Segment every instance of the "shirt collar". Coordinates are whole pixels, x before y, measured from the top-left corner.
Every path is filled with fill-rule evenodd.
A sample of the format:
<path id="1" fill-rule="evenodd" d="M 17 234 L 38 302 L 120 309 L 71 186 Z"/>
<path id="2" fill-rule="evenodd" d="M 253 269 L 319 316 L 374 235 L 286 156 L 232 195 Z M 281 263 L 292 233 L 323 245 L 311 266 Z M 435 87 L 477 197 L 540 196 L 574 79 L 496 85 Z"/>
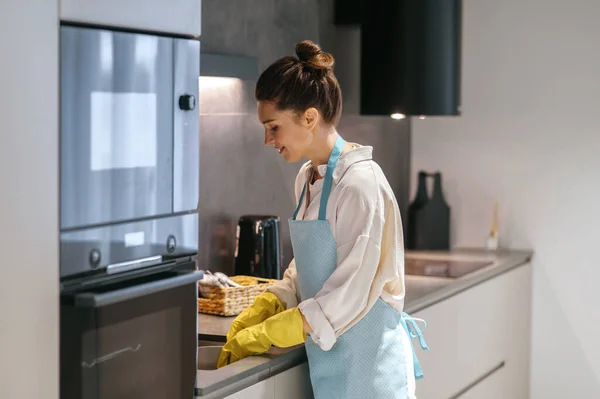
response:
<path id="1" fill-rule="evenodd" d="M 333 179 L 336 184 L 339 180 L 352 165 L 359 162 L 372 160 L 372 154 L 373 148 L 370 146 L 364 146 L 354 143 L 350 143 L 353 145 L 354 149 L 342 155 L 339 160 L 333 174 Z M 318 173 L 322 176 L 326 176 L 327 164 L 317 166 Z M 311 162 L 308 175 L 309 175 L 314 167 Z"/>

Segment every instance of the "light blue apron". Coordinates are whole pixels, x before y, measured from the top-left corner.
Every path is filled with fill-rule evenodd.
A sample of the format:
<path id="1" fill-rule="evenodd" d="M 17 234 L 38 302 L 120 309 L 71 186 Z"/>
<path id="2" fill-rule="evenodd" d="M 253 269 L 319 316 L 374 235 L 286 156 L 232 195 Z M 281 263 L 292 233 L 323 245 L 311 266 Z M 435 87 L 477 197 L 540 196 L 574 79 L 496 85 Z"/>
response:
<path id="1" fill-rule="evenodd" d="M 423 338 L 421 331 L 413 319 L 405 313 L 401 314 L 379 298 L 370 311 L 358 322 L 338 338 L 331 350 L 324 351 L 307 335 L 306 348 L 314 396 L 318 399 L 365 399 L 369 398 L 382 399 L 391 398 L 404 399 L 409 397 L 408 376 L 414 367 L 415 379 L 421 379 L 423 375 L 412 345 L 413 367 L 409 364 L 410 351 L 403 350 L 411 338 L 418 337 L 422 348 L 428 349 Z M 306 221 L 296 219 L 307 191 L 305 186 L 293 217 L 290 221 L 290 232 L 296 266 L 301 299 L 314 298 L 337 267 L 337 246 L 326 217 L 327 204 L 332 184 L 332 176 L 345 143 L 339 136 L 329 159 L 321 196 L 318 220 Z"/>

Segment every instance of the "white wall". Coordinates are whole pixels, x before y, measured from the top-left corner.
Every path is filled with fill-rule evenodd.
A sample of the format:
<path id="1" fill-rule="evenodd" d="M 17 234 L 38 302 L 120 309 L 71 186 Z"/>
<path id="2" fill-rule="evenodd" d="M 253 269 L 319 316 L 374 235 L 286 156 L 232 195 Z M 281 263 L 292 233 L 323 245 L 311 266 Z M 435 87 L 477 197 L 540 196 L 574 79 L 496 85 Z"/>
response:
<path id="1" fill-rule="evenodd" d="M 600 398 L 600 261 L 598 249 L 600 211 L 600 5 L 598 0 L 464 0 L 462 118 L 433 118 L 413 121 L 413 178 L 420 169 L 443 171 L 448 202 L 452 206 L 453 242 L 459 246 L 481 246 L 489 227 L 493 198 L 498 197 L 501 214 L 501 244 L 513 247 L 529 247 L 534 249 L 534 273 L 531 398 Z M 411 199 L 416 185 L 413 179 Z"/>
<path id="2" fill-rule="evenodd" d="M 58 158 L 58 0 L 1 0 L 0 6 L 0 260 L 0 399 L 22 398 L 58 399 Z"/>

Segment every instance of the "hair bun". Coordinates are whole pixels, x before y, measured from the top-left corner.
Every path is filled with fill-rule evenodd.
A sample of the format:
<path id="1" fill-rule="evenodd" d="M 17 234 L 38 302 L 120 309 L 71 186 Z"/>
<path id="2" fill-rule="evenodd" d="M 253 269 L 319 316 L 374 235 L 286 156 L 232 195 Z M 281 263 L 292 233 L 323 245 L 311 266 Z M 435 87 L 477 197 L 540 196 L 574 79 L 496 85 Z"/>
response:
<path id="1" fill-rule="evenodd" d="M 300 41 L 296 46 L 296 53 L 300 61 L 311 68 L 321 70 L 332 70 L 335 62 L 334 57 L 330 54 L 322 51 L 319 45 L 309 40 Z"/>

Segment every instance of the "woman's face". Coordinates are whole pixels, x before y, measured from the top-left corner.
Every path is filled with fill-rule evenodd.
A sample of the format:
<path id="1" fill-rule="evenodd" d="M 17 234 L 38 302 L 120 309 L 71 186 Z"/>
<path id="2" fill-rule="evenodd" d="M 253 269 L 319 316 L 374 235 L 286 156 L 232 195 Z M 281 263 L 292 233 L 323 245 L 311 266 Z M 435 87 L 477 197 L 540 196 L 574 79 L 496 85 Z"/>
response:
<path id="1" fill-rule="evenodd" d="M 285 110 L 286 111 L 278 110 L 275 104 L 271 102 L 266 102 L 258 101 L 258 116 L 265 129 L 265 146 L 272 146 L 282 155 L 286 162 L 297 162 L 306 156 L 307 150 L 313 142 L 314 136 L 312 130 L 316 122 L 318 116 L 314 116 L 314 124 L 311 115 L 317 110 L 311 109 L 307 110 L 304 115 L 300 116 L 295 111 Z"/>

